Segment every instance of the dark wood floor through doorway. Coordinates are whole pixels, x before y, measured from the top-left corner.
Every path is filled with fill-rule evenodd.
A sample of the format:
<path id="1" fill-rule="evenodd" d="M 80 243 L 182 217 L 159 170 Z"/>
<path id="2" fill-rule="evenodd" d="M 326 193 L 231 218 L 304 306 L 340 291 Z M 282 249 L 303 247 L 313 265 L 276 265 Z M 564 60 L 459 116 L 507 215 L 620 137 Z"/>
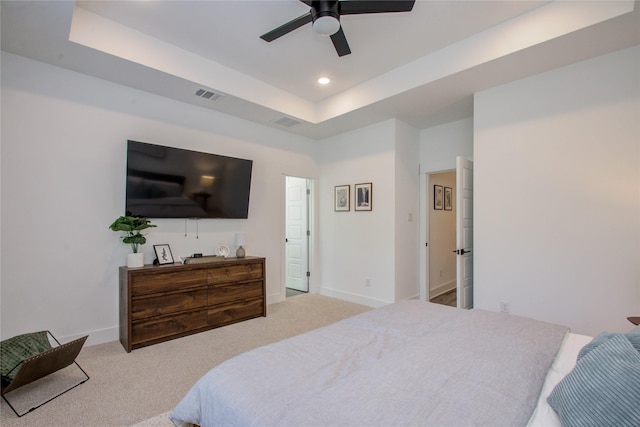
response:
<path id="1" fill-rule="evenodd" d="M 456 289 L 452 290 L 431 299 L 430 302 L 456 307 L 457 305 L 457 295 Z"/>

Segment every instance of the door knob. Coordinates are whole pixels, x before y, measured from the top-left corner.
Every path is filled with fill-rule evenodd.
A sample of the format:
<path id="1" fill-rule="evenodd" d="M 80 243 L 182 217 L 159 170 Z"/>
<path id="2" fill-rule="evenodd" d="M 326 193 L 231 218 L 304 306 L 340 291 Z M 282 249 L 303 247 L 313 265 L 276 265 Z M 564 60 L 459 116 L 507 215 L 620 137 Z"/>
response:
<path id="1" fill-rule="evenodd" d="M 459 255 L 463 255 L 472 251 L 470 250 L 461 249 L 457 250 L 455 250 L 451 251 Z"/>

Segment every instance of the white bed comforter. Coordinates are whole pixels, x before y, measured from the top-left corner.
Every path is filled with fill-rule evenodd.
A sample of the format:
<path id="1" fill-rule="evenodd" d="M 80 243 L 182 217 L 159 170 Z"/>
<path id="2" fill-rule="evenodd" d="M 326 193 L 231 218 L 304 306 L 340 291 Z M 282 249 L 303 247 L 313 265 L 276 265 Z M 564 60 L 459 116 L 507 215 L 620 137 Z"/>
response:
<path id="1" fill-rule="evenodd" d="M 176 425 L 225 426 L 398 426 L 412 425 L 451 426 L 526 426 L 535 406 L 546 376 L 568 328 L 516 316 L 475 310 L 468 311 L 412 300 L 397 303 L 350 318 L 326 327 L 245 353 L 220 364 L 199 380 L 172 412 L 171 418 Z"/>

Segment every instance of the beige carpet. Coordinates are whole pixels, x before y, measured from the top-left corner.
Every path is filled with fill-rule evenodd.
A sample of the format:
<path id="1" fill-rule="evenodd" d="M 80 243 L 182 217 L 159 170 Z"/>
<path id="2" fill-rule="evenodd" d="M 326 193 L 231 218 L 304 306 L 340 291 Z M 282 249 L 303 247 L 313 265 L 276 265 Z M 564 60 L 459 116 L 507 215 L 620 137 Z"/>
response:
<path id="1" fill-rule="evenodd" d="M 281 303 L 269 305 L 267 317 L 254 319 L 126 353 L 118 341 L 83 348 L 77 360 L 90 377 L 89 381 L 36 410 L 20 418 L 13 413 L 6 403 L 2 400 L 0 424 L 4 427 L 73 426 L 131 426 L 137 424 L 147 427 L 172 426 L 166 416 L 198 379 L 214 366 L 231 357 L 251 349 L 314 329 L 369 310 L 367 307 L 317 295 L 306 294 L 290 298 Z"/>

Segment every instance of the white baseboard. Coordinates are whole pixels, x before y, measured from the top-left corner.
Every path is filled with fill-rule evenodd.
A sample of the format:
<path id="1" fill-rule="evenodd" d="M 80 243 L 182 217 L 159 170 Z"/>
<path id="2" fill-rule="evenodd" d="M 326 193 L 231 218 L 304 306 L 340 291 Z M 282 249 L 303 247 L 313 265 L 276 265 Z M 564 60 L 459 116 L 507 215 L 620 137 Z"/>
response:
<path id="1" fill-rule="evenodd" d="M 286 294 L 280 293 L 275 294 L 267 295 L 266 300 L 266 304 L 269 305 L 285 301 L 286 299 Z"/>
<path id="2" fill-rule="evenodd" d="M 119 327 L 115 327 L 99 330 L 89 331 L 79 334 L 60 337 L 55 337 L 62 343 L 68 342 L 84 336 L 89 334 L 89 337 L 86 342 L 84 346 L 90 346 L 104 343 L 119 340 Z"/>
<path id="3" fill-rule="evenodd" d="M 438 296 L 455 289 L 457 284 L 455 279 L 450 281 L 446 282 L 437 286 L 436 287 L 429 290 L 429 299 L 431 299 Z"/>
<path id="4" fill-rule="evenodd" d="M 342 291 L 324 287 L 322 287 L 319 293 L 326 296 L 335 298 L 363 305 L 374 308 L 378 308 L 393 303 L 390 301 L 386 301 L 373 298 L 365 296 Z"/>

